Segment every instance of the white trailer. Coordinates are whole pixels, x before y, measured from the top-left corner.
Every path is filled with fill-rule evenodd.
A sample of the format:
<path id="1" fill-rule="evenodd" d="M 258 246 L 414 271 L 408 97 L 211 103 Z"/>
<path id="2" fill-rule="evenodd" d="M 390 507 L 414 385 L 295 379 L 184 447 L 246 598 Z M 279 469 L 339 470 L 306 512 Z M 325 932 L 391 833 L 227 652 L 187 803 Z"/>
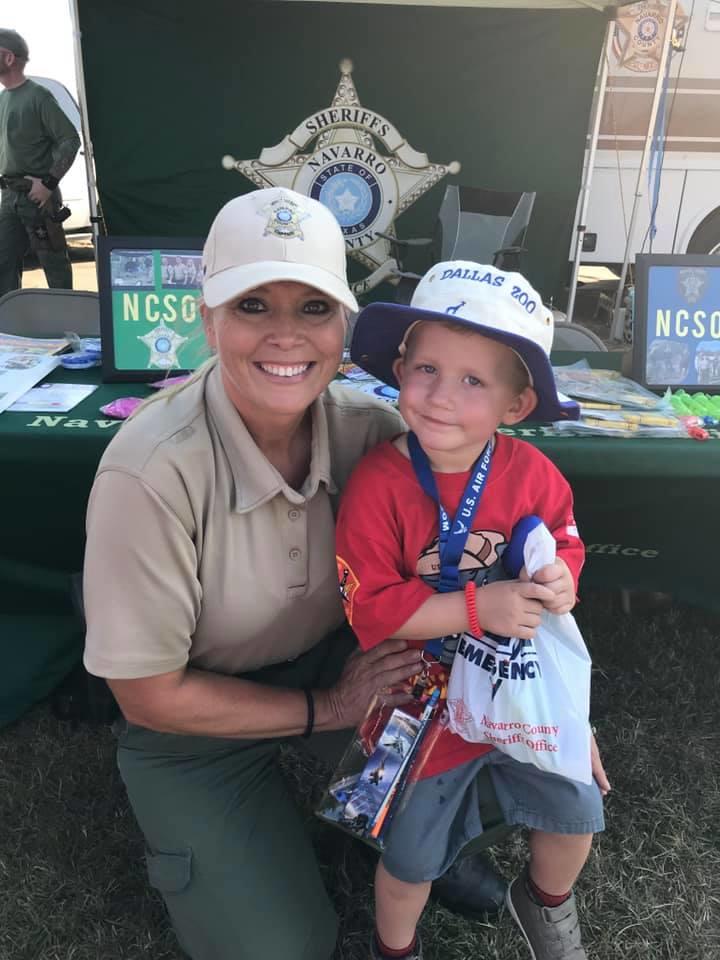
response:
<path id="1" fill-rule="evenodd" d="M 630 253 L 632 260 L 637 253 L 720 253 L 720 0 L 681 0 L 676 9 L 674 40 L 664 101 L 664 126 L 660 139 L 652 141 L 661 151 L 651 153 L 648 176 L 644 178 Z M 664 27 L 663 15 L 669 4 L 660 0 L 644 0 L 619 9 L 607 53 L 607 78 L 585 222 L 586 228 L 581 263 L 619 264 L 623 261 L 657 78 Z M 660 178 L 656 196 L 654 177 Z M 655 206 L 654 232 L 650 227 Z"/>

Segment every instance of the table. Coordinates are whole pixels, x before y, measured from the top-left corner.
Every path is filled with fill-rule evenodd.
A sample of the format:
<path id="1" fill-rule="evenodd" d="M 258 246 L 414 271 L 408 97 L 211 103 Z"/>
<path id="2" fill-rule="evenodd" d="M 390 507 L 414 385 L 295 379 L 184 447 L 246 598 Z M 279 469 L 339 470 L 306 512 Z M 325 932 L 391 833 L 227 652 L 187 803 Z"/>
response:
<path id="1" fill-rule="evenodd" d="M 714 438 L 706 442 L 683 439 L 576 437 L 546 436 L 547 428 L 516 428 L 512 434 L 535 444 L 556 464 L 570 482 L 574 493 L 577 523 L 587 550 L 586 566 L 581 579 L 581 589 L 625 587 L 672 593 L 678 599 L 720 610 L 720 596 L 711 583 L 713 544 L 720 544 L 720 514 L 712 508 L 714 495 L 720 488 L 720 431 L 712 431 Z"/>
<path id="2" fill-rule="evenodd" d="M 39 601 L 44 612 L 69 612 L 68 575 L 82 570 L 84 543 L 84 519 L 88 496 L 98 462 L 107 444 L 122 422 L 102 415 L 100 407 L 121 396 L 146 396 L 153 391 L 141 384 L 99 384 L 98 389 L 66 414 L 0 413 L 0 494 L 3 506 L 2 536 L 0 540 L 0 608 L 6 613 L 24 613 L 37 610 Z M 59 366 L 46 380 L 57 382 L 98 384 L 100 380 L 100 370 L 70 371 Z"/>
<path id="3" fill-rule="evenodd" d="M 584 589 L 626 587 L 673 593 L 679 599 L 720 610 L 720 591 L 711 588 L 712 548 L 720 542 L 720 512 L 713 507 L 715 493 L 720 491 L 720 430 L 707 442 L 682 439 L 576 437 L 552 436 L 550 427 L 518 427 L 511 433 L 536 445 L 565 473 L 574 490 L 578 525 L 589 553 L 581 584 Z M 120 396 L 145 396 L 152 391 L 141 384 L 104 384 L 67 414 L 0 413 L 0 491 L 3 501 L 3 534 L 0 543 L 0 601 L 6 613 L 36 610 L 40 598 L 48 611 L 66 612 L 68 574 L 81 570 L 84 538 L 84 517 L 88 494 L 99 458 L 120 424 L 99 413 L 100 406 Z M 50 378 L 67 382 L 99 382 L 99 370 L 72 372 L 58 368 Z"/>
<path id="4" fill-rule="evenodd" d="M 72 607 L 71 576 L 82 569 L 84 542 L 84 518 L 89 492 L 98 462 L 109 439 L 117 430 L 120 422 L 104 417 L 98 407 L 122 395 L 146 396 L 150 390 L 142 385 L 114 384 L 101 386 L 67 414 L 0 413 L 0 495 L 2 499 L 2 532 L 0 546 L 0 727 L 14 721 L 35 703 L 52 693 L 80 660 L 83 647 L 83 627 Z M 99 383 L 99 370 L 70 372 L 58 367 L 48 379 L 76 383 Z"/>

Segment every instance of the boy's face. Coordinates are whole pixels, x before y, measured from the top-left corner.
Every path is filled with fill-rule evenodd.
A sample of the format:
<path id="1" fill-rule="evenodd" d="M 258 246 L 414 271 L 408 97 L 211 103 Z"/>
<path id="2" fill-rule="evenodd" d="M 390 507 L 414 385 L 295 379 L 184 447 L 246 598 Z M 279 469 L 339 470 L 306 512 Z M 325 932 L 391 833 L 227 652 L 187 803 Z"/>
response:
<path id="1" fill-rule="evenodd" d="M 517 423 L 530 413 L 536 402 L 535 392 L 528 386 L 518 393 L 515 356 L 509 348 L 494 340 L 473 333 L 465 334 L 434 323 L 423 323 L 414 331 L 406 356 L 395 362 L 394 371 L 400 383 L 399 409 L 410 429 L 414 432 L 436 469 L 461 471 L 469 468 L 499 425 Z"/>

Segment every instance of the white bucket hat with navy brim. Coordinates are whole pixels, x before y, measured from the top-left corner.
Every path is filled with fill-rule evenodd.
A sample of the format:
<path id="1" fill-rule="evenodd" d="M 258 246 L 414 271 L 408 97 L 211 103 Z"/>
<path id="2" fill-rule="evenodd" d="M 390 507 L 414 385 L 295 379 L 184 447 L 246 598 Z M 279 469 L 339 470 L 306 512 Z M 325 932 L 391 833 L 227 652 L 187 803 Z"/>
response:
<path id="1" fill-rule="evenodd" d="M 356 320 L 351 346 L 351 359 L 372 375 L 395 388 L 400 387 L 392 370 L 411 327 L 420 322 L 454 322 L 510 347 L 522 359 L 539 402 L 526 419 L 541 422 L 578 419 L 580 412 L 578 403 L 558 395 L 549 356 L 553 338 L 553 314 L 543 303 L 540 296 L 522 275 L 467 261 L 451 261 L 437 264 L 428 271 L 418 284 L 409 306 L 390 303 L 373 303 L 363 309 Z"/>

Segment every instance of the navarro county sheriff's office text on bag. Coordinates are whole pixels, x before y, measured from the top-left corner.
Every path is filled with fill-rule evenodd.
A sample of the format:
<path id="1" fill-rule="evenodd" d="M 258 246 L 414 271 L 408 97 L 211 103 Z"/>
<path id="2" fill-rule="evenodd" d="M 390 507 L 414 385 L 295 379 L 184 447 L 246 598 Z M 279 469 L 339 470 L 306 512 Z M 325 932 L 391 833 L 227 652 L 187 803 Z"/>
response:
<path id="1" fill-rule="evenodd" d="M 572 614 L 556 615 L 545 611 L 533 640 L 464 635 L 459 644 L 450 675 L 448 694 L 449 728 L 468 741 L 488 743 L 519 761 L 533 764 L 542 770 L 586 783 L 591 781 L 589 706 L 591 660 Z M 525 567 L 530 576 L 555 559 L 555 541 L 545 526 L 540 524 L 529 533 L 524 548 Z"/>

